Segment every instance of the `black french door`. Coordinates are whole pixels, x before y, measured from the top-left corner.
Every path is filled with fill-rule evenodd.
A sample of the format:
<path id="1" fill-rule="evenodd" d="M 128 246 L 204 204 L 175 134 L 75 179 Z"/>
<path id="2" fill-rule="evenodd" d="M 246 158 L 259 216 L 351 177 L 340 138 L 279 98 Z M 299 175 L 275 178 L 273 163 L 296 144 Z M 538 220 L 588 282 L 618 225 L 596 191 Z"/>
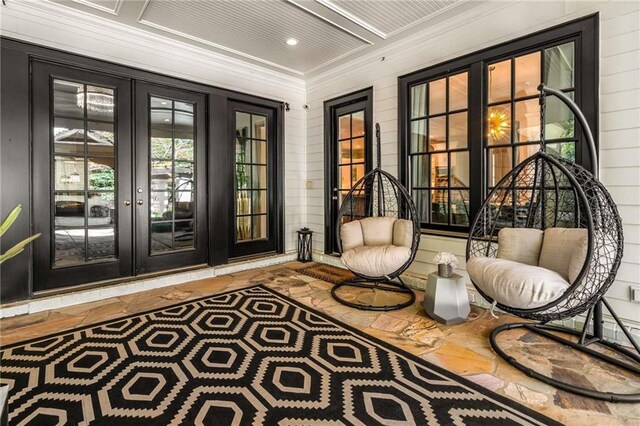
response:
<path id="1" fill-rule="evenodd" d="M 338 252 L 336 226 L 338 212 L 343 200 L 355 183 L 372 169 L 372 89 L 367 89 L 349 95 L 325 102 L 325 221 L 325 253 L 332 254 Z"/>
<path id="2" fill-rule="evenodd" d="M 276 164 L 277 158 L 276 142 L 277 132 L 274 110 L 246 103 L 231 101 L 228 108 L 228 125 L 232 155 L 231 164 L 232 199 L 229 205 L 229 257 L 234 258 L 276 251 L 278 235 L 277 224 L 277 210 L 278 195 L 276 189 L 277 168 Z"/>
<path id="3" fill-rule="evenodd" d="M 33 207 L 34 231 L 43 234 L 34 243 L 34 291 L 48 290 L 87 282 L 117 278 L 132 275 L 132 215 L 131 160 L 132 156 L 131 125 L 131 80 L 34 61 L 32 79 Z M 28 192 L 28 182 L 15 182 Z"/>
<path id="4" fill-rule="evenodd" d="M 136 165 L 135 188 L 136 230 L 136 274 L 176 268 L 206 263 L 208 254 L 206 184 L 206 155 L 205 96 L 187 91 L 146 84 L 136 84 Z"/>

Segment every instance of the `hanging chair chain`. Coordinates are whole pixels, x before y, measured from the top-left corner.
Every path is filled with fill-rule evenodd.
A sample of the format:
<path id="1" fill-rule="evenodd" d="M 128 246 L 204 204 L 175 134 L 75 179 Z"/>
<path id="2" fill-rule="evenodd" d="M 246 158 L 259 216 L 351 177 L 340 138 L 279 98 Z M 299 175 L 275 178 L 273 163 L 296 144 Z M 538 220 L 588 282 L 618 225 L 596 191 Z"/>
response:
<path id="1" fill-rule="evenodd" d="M 539 96 L 540 116 L 540 152 L 546 152 L 545 135 L 545 120 L 546 98 L 546 93 L 544 90 L 540 90 Z"/>
<path id="2" fill-rule="evenodd" d="M 376 143 L 376 150 L 377 148 L 376 155 L 376 168 L 380 169 L 381 167 L 381 147 L 380 128 L 379 123 L 375 123 Z"/>

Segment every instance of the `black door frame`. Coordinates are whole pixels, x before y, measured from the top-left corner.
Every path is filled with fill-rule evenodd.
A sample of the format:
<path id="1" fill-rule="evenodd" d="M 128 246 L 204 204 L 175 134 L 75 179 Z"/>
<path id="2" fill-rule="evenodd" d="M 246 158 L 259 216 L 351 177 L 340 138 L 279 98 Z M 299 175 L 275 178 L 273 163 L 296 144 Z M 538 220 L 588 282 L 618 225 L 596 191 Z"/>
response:
<path id="1" fill-rule="evenodd" d="M 99 280 L 114 279 L 132 275 L 133 261 L 132 218 L 132 205 L 126 206 L 123 200 L 131 200 L 132 193 L 131 182 L 132 141 L 131 134 L 131 82 L 127 79 L 94 72 L 82 71 L 77 69 L 41 61 L 34 61 L 32 65 L 33 88 L 32 93 L 32 182 L 33 224 L 35 232 L 40 232 L 42 236 L 33 242 L 34 264 L 34 291 L 44 291 L 86 282 L 99 277 Z M 55 214 L 51 198 L 54 180 L 52 162 L 52 83 L 54 78 L 104 86 L 114 89 L 116 97 L 114 120 L 117 142 L 115 147 L 116 169 L 116 233 L 115 238 L 116 260 L 102 260 L 73 266 L 56 268 L 52 263 L 52 253 L 56 248 L 52 237 L 53 221 Z"/>
<path id="2" fill-rule="evenodd" d="M 284 132 L 285 120 L 284 101 L 265 98 L 114 63 L 46 47 L 6 37 L 0 37 L 3 63 L 12 64 L 1 72 L 2 136 L 0 143 L 2 147 L 1 167 L 2 203 L 0 211 L 4 217 L 17 204 L 23 205 L 23 212 L 1 241 L 3 250 L 35 232 L 34 225 L 35 214 L 32 189 L 33 181 L 31 118 L 31 68 L 35 60 L 61 65 L 84 72 L 94 72 L 139 83 L 153 84 L 200 93 L 207 96 L 207 165 L 206 170 L 208 182 L 207 194 L 209 230 L 208 234 L 209 254 L 207 262 L 211 267 L 229 263 L 228 236 L 229 221 L 228 202 L 231 196 L 226 184 L 220 176 L 229 174 L 229 153 L 226 109 L 229 99 L 274 109 L 276 117 L 276 150 L 280 165 L 275 186 L 278 196 L 276 210 L 277 222 L 275 231 L 277 235 L 276 253 L 284 253 Z M 31 298 L 33 294 L 34 260 L 32 246 L 26 246 L 25 252 L 0 267 L 0 304 Z M 100 273 L 93 281 L 109 280 Z M 17 181 L 24 183 L 16 186 Z"/>
<path id="3" fill-rule="evenodd" d="M 134 126 L 135 136 L 135 178 L 133 183 L 136 190 L 134 194 L 136 214 L 135 226 L 136 260 L 135 273 L 140 274 L 208 263 L 208 250 L 207 183 L 206 162 L 207 158 L 206 133 L 206 95 L 169 87 L 140 83 L 135 84 L 135 98 L 136 122 Z M 150 160 L 149 133 L 150 126 L 149 119 L 150 107 L 149 102 L 151 95 L 195 104 L 194 112 L 195 122 L 195 157 L 196 201 L 195 220 L 196 226 L 194 230 L 195 248 L 191 249 L 154 254 L 150 253 L 150 224 L 148 219 L 150 205 L 149 176 L 149 164 Z M 138 200 L 142 200 L 142 204 L 138 205 Z"/>
<path id="4" fill-rule="evenodd" d="M 252 103 L 230 100 L 228 104 L 227 126 L 230 150 L 229 162 L 232 166 L 230 171 L 231 175 L 226 181 L 232 183 L 229 189 L 232 196 L 228 199 L 229 217 L 228 238 L 229 258 L 234 259 L 273 252 L 277 252 L 278 248 L 282 249 L 281 232 L 279 232 L 278 215 L 271 212 L 277 212 L 279 207 L 283 202 L 283 193 L 282 188 L 276 185 L 282 180 L 278 178 L 278 170 L 282 168 L 283 164 L 278 165 L 279 159 L 278 150 L 281 145 L 277 141 L 278 134 L 277 125 L 277 115 L 273 108 L 268 108 Z M 267 209 L 268 213 L 268 235 L 266 240 L 251 240 L 237 243 L 235 239 L 236 223 L 236 199 L 235 192 L 236 180 L 235 165 L 236 161 L 235 154 L 235 131 L 236 127 L 235 116 L 236 111 L 267 116 L 267 184 L 268 204 Z"/>
<path id="5" fill-rule="evenodd" d="M 337 161 L 337 122 L 338 110 L 351 106 L 358 106 L 353 110 L 359 110 L 361 105 L 364 107 L 365 125 L 365 174 L 373 169 L 373 87 L 368 87 L 324 102 L 324 172 L 325 192 L 324 196 L 325 228 L 325 254 L 336 254 L 336 233 L 335 226 L 337 211 L 339 207 L 334 199 L 333 189 L 338 183 Z"/>

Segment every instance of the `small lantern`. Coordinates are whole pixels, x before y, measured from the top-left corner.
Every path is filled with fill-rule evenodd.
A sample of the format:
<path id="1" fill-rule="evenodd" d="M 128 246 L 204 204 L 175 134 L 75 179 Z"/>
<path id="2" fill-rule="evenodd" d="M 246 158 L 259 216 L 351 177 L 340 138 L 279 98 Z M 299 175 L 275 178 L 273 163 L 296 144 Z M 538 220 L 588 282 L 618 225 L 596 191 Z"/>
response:
<path id="1" fill-rule="evenodd" d="M 307 262 L 312 261 L 312 239 L 313 231 L 306 227 L 304 227 L 297 231 L 298 235 L 298 256 L 297 260 L 301 262 Z"/>

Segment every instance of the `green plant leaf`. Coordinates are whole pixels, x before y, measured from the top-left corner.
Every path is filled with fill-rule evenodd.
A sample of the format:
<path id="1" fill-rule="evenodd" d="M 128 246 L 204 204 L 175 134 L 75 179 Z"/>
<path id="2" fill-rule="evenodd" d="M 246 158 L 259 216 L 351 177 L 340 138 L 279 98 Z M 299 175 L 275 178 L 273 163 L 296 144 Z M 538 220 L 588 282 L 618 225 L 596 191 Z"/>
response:
<path id="1" fill-rule="evenodd" d="M 17 218 L 21 212 L 21 205 L 19 204 L 13 209 L 5 219 L 0 226 L 0 236 L 4 235 L 5 232 L 10 228 Z"/>
<path id="2" fill-rule="evenodd" d="M 11 258 L 16 256 L 24 251 L 25 246 L 37 238 L 42 234 L 38 233 L 18 243 L 4 253 L 0 255 L 0 264 Z"/>

